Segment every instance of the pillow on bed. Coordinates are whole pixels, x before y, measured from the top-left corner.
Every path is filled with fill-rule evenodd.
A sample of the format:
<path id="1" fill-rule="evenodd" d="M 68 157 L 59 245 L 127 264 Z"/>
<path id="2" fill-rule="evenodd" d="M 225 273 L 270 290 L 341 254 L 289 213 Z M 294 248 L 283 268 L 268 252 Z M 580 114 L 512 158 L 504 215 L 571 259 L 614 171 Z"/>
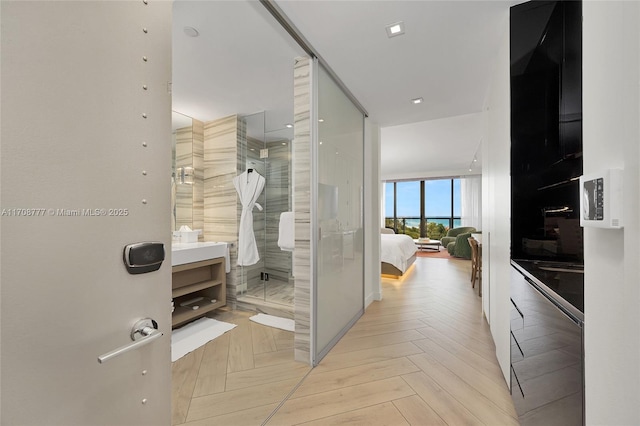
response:
<path id="1" fill-rule="evenodd" d="M 395 231 L 393 229 L 389 228 L 381 228 L 381 234 L 395 234 Z"/>

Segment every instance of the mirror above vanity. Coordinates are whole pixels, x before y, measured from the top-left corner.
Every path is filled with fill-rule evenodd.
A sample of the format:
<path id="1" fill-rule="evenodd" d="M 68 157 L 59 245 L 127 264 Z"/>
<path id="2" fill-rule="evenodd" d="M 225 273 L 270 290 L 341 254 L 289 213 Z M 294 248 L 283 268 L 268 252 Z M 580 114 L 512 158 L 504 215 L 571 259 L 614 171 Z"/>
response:
<path id="1" fill-rule="evenodd" d="M 204 223 L 204 124 L 199 121 L 173 110 L 172 117 L 173 159 L 171 184 L 172 192 L 172 232 L 178 230 L 183 226 L 187 226 L 191 229 L 203 229 Z"/>

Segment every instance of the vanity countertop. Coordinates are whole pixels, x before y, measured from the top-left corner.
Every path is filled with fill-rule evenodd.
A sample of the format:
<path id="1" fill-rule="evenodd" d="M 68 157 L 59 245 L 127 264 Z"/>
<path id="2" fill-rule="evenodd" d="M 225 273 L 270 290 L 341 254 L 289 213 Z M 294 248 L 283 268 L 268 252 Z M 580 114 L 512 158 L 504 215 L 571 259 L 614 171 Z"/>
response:
<path id="1" fill-rule="evenodd" d="M 172 266 L 174 266 L 201 261 L 209 259 L 227 256 L 227 242 L 205 242 L 183 243 L 177 243 L 173 242 L 171 247 L 172 255 Z"/>

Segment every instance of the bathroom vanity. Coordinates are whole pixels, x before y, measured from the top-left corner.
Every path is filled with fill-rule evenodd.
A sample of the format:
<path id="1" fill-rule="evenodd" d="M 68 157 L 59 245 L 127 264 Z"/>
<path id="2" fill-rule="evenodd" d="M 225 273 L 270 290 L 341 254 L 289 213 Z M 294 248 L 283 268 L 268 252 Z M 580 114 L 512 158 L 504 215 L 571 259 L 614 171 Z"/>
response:
<path id="1" fill-rule="evenodd" d="M 226 282 L 225 263 L 226 243 L 179 243 L 172 246 L 172 297 L 174 305 L 174 310 L 172 316 L 172 327 L 177 327 L 204 315 L 216 309 L 226 305 Z"/>

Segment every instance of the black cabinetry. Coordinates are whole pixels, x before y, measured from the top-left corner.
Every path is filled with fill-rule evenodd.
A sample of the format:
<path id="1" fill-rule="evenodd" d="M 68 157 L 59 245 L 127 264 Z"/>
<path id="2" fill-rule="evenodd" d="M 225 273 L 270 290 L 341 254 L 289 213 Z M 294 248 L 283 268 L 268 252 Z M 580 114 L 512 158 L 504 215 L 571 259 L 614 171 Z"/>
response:
<path id="1" fill-rule="evenodd" d="M 579 226 L 579 191 L 577 178 L 582 174 L 582 59 L 581 1 L 534 1 L 512 7 L 510 24 L 511 62 L 511 113 L 512 259 L 541 259 L 581 263 L 583 258 L 582 230 Z"/>
<path id="2" fill-rule="evenodd" d="M 513 269 L 511 288 L 512 311 L 511 322 L 511 347 L 512 397 L 522 425 L 584 425 L 583 378 L 583 257 L 583 234 L 579 222 L 579 177 L 582 173 L 582 3 L 578 1 L 533 1 L 512 7 L 510 19 L 511 99 L 511 253 Z"/>
<path id="3" fill-rule="evenodd" d="M 549 290 L 543 285 L 513 269 L 511 284 L 512 311 L 511 316 L 511 353 L 512 395 L 521 425 L 548 425 L 577 426 L 584 424 L 583 393 L 583 329 L 581 319 L 566 313 L 553 297 L 548 297 Z"/>

